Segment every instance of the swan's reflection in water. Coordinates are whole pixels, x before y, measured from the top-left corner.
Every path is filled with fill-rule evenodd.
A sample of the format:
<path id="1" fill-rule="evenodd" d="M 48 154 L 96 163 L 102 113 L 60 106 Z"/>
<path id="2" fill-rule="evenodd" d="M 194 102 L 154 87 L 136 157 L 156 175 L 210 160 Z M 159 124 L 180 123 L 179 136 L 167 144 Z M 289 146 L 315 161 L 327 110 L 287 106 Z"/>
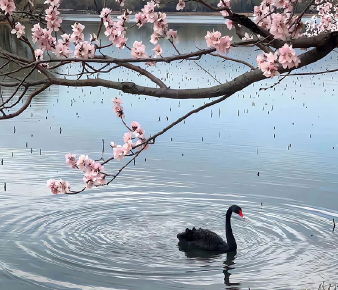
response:
<path id="1" fill-rule="evenodd" d="M 231 283 L 230 281 L 230 277 L 231 273 L 228 271 L 235 269 L 235 263 L 234 261 L 236 257 L 237 251 L 234 251 L 226 253 L 227 258 L 226 259 L 223 263 L 224 265 L 223 269 L 224 277 L 224 283 L 227 287 L 227 289 L 234 290 L 240 289 L 240 283 Z"/>
<path id="2" fill-rule="evenodd" d="M 231 290 L 239 290 L 240 288 L 241 283 L 235 282 L 230 282 L 231 270 L 235 269 L 235 262 L 237 251 L 232 251 L 225 254 L 223 253 L 218 252 L 201 250 L 199 249 L 189 248 L 186 243 L 179 242 L 178 245 L 179 250 L 185 253 L 186 258 L 191 258 L 199 260 L 203 260 L 205 261 L 212 260 L 221 256 L 221 254 L 224 258 L 226 254 L 226 259 L 223 263 L 224 284 L 226 285 L 226 289 Z"/>

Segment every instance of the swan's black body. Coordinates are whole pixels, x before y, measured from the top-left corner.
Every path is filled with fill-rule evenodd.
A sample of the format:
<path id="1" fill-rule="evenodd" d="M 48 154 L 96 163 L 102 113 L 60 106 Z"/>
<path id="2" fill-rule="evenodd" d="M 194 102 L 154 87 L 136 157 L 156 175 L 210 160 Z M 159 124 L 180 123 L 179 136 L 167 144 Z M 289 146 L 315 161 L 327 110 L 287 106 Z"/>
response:
<path id="1" fill-rule="evenodd" d="M 186 247 L 193 248 L 197 248 L 203 250 L 222 252 L 224 253 L 227 252 L 234 251 L 237 249 L 237 245 L 235 239 L 233 235 L 230 221 L 232 212 L 236 213 L 243 217 L 242 211 L 240 207 L 236 205 L 232 205 L 227 211 L 226 216 L 226 236 L 227 242 L 224 241 L 220 236 L 213 232 L 209 230 L 205 229 L 196 229 L 195 227 L 191 229 L 187 229 L 183 232 L 178 234 L 177 237 L 179 239 L 179 243 L 183 243 L 185 249 Z"/>

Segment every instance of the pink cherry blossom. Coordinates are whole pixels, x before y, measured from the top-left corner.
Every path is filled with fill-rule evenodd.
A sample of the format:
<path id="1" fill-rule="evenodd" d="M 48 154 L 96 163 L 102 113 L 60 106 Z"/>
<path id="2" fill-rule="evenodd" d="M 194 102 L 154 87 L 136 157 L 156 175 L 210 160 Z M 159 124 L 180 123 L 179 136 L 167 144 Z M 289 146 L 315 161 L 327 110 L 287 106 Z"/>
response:
<path id="1" fill-rule="evenodd" d="M 77 166 L 80 170 L 84 171 L 86 167 L 87 166 L 93 162 L 88 156 L 89 155 L 81 155 L 78 160 L 77 162 Z"/>
<path id="2" fill-rule="evenodd" d="M 127 22 L 131 21 L 130 20 L 130 16 L 132 13 L 132 11 L 131 11 L 127 9 L 125 10 L 124 10 L 122 15 L 117 17 L 120 19 L 121 19 L 122 23 Z"/>
<path id="3" fill-rule="evenodd" d="M 104 23 L 106 30 L 104 33 L 115 46 L 121 49 L 124 48 L 127 39 L 125 37 L 126 31 L 123 25 L 123 23 L 119 22 L 115 22 L 111 19 L 108 19 L 107 22 Z"/>
<path id="4" fill-rule="evenodd" d="M 39 49 L 37 49 L 34 51 L 36 60 L 41 61 L 39 60 L 43 60 L 43 50 Z"/>
<path id="5" fill-rule="evenodd" d="M 39 23 L 37 24 L 35 24 L 32 29 L 32 39 L 34 43 L 38 43 L 40 49 L 45 50 L 51 50 L 55 47 L 56 43 L 56 38 L 52 37 L 51 32 L 52 34 L 52 31 L 48 29 L 45 29 L 41 28 Z"/>
<path id="6" fill-rule="evenodd" d="M 114 155 L 114 159 L 118 160 L 116 161 L 120 161 L 125 157 L 124 150 L 125 150 L 121 145 L 117 145 L 117 146 L 113 148 Z"/>
<path id="7" fill-rule="evenodd" d="M 168 30 L 168 23 L 167 18 L 165 13 L 158 12 L 157 14 L 157 18 L 154 22 L 153 31 L 150 42 L 154 44 L 156 44 L 159 38 L 164 37 L 166 37 L 166 33 Z"/>
<path id="8" fill-rule="evenodd" d="M 280 75 L 278 71 L 277 54 L 278 53 L 273 54 L 273 53 L 266 54 L 268 53 L 263 53 L 265 54 L 258 55 L 257 60 L 258 66 L 262 71 L 264 75 L 264 76 L 268 77 L 273 78 L 273 76 L 277 76 Z"/>
<path id="9" fill-rule="evenodd" d="M 85 26 L 77 22 L 75 22 L 74 25 L 71 26 L 73 31 L 72 35 L 71 36 L 70 41 L 76 43 L 76 44 L 80 42 L 84 41 L 84 36 L 83 31 L 85 27 Z"/>
<path id="10" fill-rule="evenodd" d="M 98 175 L 95 179 L 95 185 L 97 186 L 104 185 L 106 184 L 106 180 L 105 179 L 106 175 L 103 175 L 102 174 Z"/>
<path id="11" fill-rule="evenodd" d="M 174 40 L 172 41 L 178 42 L 177 31 L 172 30 L 174 29 L 169 29 L 166 34 L 166 38 L 168 39 L 172 38 Z"/>
<path id="12" fill-rule="evenodd" d="M 185 6 L 185 1 L 183 0 L 179 0 L 178 5 L 177 3 L 176 10 L 179 10 L 177 11 L 182 10 L 183 10 Z"/>
<path id="13" fill-rule="evenodd" d="M 69 193 L 70 191 L 70 186 L 68 182 L 64 181 L 61 179 L 58 181 L 57 181 L 53 179 L 49 179 L 47 182 L 47 188 L 48 186 L 53 194 L 57 194 L 62 193 L 62 194 Z"/>
<path id="14" fill-rule="evenodd" d="M 107 8 L 103 8 L 100 15 L 100 19 L 101 17 L 103 21 L 106 22 L 109 16 L 109 15 L 112 11 L 111 9 Z"/>
<path id="15" fill-rule="evenodd" d="M 114 103 L 114 108 L 113 106 L 114 112 L 118 115 L 116 116 L 123 119 L 124 117 L 125 119 L 124 110 L 123 112 L 123 107 L 121 105 L 123 102 L 120 98 L 116 97 L 111 101 Z"/>
<path id="16" fill-rule="evenodd" d="M 143 129 L 140 127 L 138 128 L 133 132 L 136 138 L 138 138 L 143 139 L 144 137 L 145 132 L 144 129 Z"/>
<path id="17" fill-rule="evenodd" d="M 138 122 L 134 121 L 131 122 L 131 127 L 132 131 L 136 131 L 137 129 L 141 128 L 140 124 Z"/>
<path id="18" fill-rule="evenodd" d="M 20 24 L 19 22 L 17 23 L 16 24 L 14 29 L 12 29 L 11 33 L 14 34 L 16 34 L 17 38 L 20 38 L 24 33 L 25 35 L 25 26 Z"/>
<path id="19" fill-rule="evenodd" d="M 138 148 L 142 149 L 143 147 L 143 150 L 147 150 L 149 148 L 149 144 L 147 144 L 145 145 L 139 146 Z M 145 142 L 145 140 L 140 139 L 136 142 L 136 146 L 137 146 Z"/>
<path id="20" fill-rule="evenodd" d="M 123 154 L 126 155 L 127 155 L 131 152 L 130 151 L 133 147 L 132 141 L 130 140 L 122 146 L 123 150 Z"/>
<path id="21" fill-rule="evenodd" d="M 66 162 L 71 168 L 77 168 L 77 159 L 75 158 L 76 156 L 76 154 L 72 154 L 70 153 L 66 155 L 65 154 Z"/>
<path id="22" fill-rule="evenodd" d="M 278 61 L 282 64 L 283 68 L 289 68 L 298 67 L 301 61 L 300 60 L 296 53 L 296 52 L 292 47 L 292 45 L 289 46 L 289 45 L 285 43 L 283 47 L 279 48 L 279 53 L 280 53 Z"/>
<path id="23" fill-rule="evenodd" d="M 84 59 L 93 58 L 95 54 L 95 46 L 86 41 L 84 41 L 79 43 L 78 43 L 75 48 L 74 55 L 75 58 L 80 58 Z"/>
<path id="24" fill-rule="evenodd" d="M 228 7 L 230 10 L 230 0 L 220 0 L 220 2 L 216 5 L 221 8 L 222 7 Z M 222 16 L 225 17 L 229 16 L 229 15 L 228 11 L 224 10 L 222 10 L 221 13 Z M 224 4 L 225 2 L 225 6 Z"/>
<path id="25" fill-rule="evenodd" d="M 233 21 L 232 20 L 228 20 L 226 23 L 228 29 L 231 30 L 232 30 L 233 26 Z"/>
<path id="26" fill-rule="evenodd" d="M 275 38 L 279 38 L 283 40 L 286 40 L 286 38 L 289 34 L 287 27 L 287 20 L 285 16 L 286 15 L 280 14 L 275 13 L 271 15 L 271 17 L 272 21 L 270 29 L 270 33 L 274 35 Z"/>
<path id="27" fill-rule="evenodd" d="M 113 107 L 115 114 L 116 112 L 117 117 L 124 119 L 125 118 L 124 109 L 123 111 L 123 106 L 118 105 L 114 105 L 114 107 Z"/>
<path id="28" fill-rule="evenodd" d="M 49 179 L 47 182 L 47 186 L 51 191 L 54 194 L 58 194 L 59 192 L 59 186 L 58 188 L 59 182 L 54 179 Z"/>
<path id="29" fill-rule="evenodd" d="M 141 42 L 135 41 L 132 48 L 131 53 L 134 58 L 146 58 L 150 57 L 146 54 L 145 49 L 145 45 L 142 44 L 142 40 Z"/>
<path id="30" fill-rule="evenodd" d="M 59 193 L 66 194 L 64 193 L 69 193 L 70 191 L 70 186 L 68 182 L 66 181 L 62 181 L 64 180 L 60 179 L 59 184 Z"/>
<path id="31" fill-rule="evenodd" d="M 207 44 L 208 47 L 215 47 L 218 52 L 222 53 L 227 52 L 225 53 L 229 53 L 230 48 L 232 48 L 231 45 L 232 37 L 230 38 L 229 36 L 221 37 L 221 33 L 218 31 L 214 31 L 212 32 L 208 31 L 206 36 L 205 37 Z"/>
<path id="32" fill-rule="evenodd" d="M 93 176 L 89 174 L 88 175 L 86 174 L 83 179 L 84 183 L 85 181 L 86 187 L 86 188 L 91 189 L 95 184 L 95 179 L 97 179 Z"/>
<path id="33" fill-rule="evenodd" d="M 136 14 L 135 13 L 135 17 L 136 23 L 138 27 L 139 28 L 143 26 L 143 24 L 146 24 L 147 23 L 147 19 L 146 15 L 141 12 L 140 12 Z"/>
<path id="34" fill-rule="evenodd" d="M 12 15 L 15 10 L 16 10 L 16 6 L 14 0 L 1 0 L 0 3 L 0 9 L 4 11 L 4 12 L 10 14 L 8 15 Z"/>
<path id="35" fill-rule="evenodd" d="M 156 33 L 153 33 L 151 36 L 151 40 L 149 41 L 153 44 L 156 44 L 158 41 L 161 35 Z"/>
<path id="36" fill-rule="evenodd" d="M 58 42 L 53 50 L 53 53 L 58 56 L 62 56 L 69 57 L 69 56 L 72 52 L 70 49 L 70 35 L 66 34 L 64 34 L 60 36 L 64 39 L 59 39 Z"/>
<path id="37" fill-rule="evenodd" d="M 120 98 L 116 97 L 113 99 L 112 100 L 113 104 L 114 102 L 114 106 L 115 104 L 118 105 L 123 104 L 123 102 Z"/>
<path id="38" fill-rule="evenodd" d="M 154 52 L 156 56 L 161 56 L 163 52 L 163 50 L 159 44 L 153 49 L 152 49 Z"/>
<path id="39" fill-rule="evenodd" d="M 123 138 L 125 143 L 126 143 L 130 140 L 132 140 L 132 133 L 130 132 L 126 133 L 124 133 L 124 138 Z"/>
<path id="40" fill-rule="evenodd" d="M 50 6 L 49 8 L 45 10 L 46 14 L 45 20 L 47 21 L 47 28 L 53 31 L 58 31 L 60 26 L 61 26 L 62 20 L 59 16 L 60 13 L 55 6 Z"/>
<path id="41" fill-rule="evenodd" d="M 154 10 L 155 10 L 155 7 L 159 5 L 152 1 L 151 2 L 147 2 L 147 4 L 141 10 L 146 17 L 147 21 L 148 22 L 152 23 L 156 20 L 157 16 L 157 15 Z"/>
<path id="42" fill-rule="evenodd" d="M 104 166 L 101 165 L 101 164 L 97 162 L 94 162 L 89 165 L 91 166 L 87 166 L 85 171 L 87 174 L 91 174 L 92 176 L 96 176 L 104 172 Z"/>

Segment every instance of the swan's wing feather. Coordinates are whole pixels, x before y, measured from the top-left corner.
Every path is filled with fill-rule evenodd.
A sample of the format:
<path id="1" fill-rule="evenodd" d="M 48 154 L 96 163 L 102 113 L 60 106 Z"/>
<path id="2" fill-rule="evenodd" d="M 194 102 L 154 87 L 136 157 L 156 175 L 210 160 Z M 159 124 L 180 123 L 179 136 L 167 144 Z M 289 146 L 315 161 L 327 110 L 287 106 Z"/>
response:
<path id="1" fill-rule="evenodd" d="M 184 241 L 188 243 L 189 245 L 190 246 L 206 250 L 222 250 L 226 249 L 227 245 L 225 241 L 217 234 L 209 230 L 205 229 L 198 229 L 192 228 L 194 229 L 186 229 L 186 231 L 179 234 L 177 236 L 180 241 Z"/>

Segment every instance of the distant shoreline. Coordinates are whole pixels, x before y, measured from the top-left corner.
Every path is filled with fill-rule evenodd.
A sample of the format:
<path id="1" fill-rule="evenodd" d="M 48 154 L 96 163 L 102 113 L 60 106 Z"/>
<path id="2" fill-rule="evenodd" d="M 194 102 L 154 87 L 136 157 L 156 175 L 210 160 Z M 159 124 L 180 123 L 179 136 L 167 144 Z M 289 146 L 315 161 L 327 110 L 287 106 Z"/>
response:
<path id="1" fill-rule="evenodd" d="M 97 16 L 99 21 L 99 16 L 98 14 L 93 12 L 94 11 L 82 11 L 78 12 L 73 10 L 64 11 L 63 12 L 61 8 L 61 18 L 66 18 L 65 21 L 70 21 L 70 19 L 69 18 L 81 16 L 84 17 L 88 17 L 88 18 Z M 165 12 L 167 16 L 183 16 L 187 17 L 192 16 L 204 16 L 202 17 L 211 16 L 221 16 L 219 12 Z M 114 11 L 110 13 L 114 16 L 118 16 L 121 15 L 121 11 Z M 238 14 L 247 16 L 248 17 L 253 17 L 253 13 L 238 13 Z M 24 18 L 20 21 L 23 22 L 34 21 L 29 18 Z M 303 16 L 309 18 L 316 14 L 306 14 Z M 5 23 L 6 25 L 7 21 L 0 21 L 0 25 Z M 300 14 L 295 14 L 298 15 Z M 214 23 L 209 23 L 212 24 Z"/>

